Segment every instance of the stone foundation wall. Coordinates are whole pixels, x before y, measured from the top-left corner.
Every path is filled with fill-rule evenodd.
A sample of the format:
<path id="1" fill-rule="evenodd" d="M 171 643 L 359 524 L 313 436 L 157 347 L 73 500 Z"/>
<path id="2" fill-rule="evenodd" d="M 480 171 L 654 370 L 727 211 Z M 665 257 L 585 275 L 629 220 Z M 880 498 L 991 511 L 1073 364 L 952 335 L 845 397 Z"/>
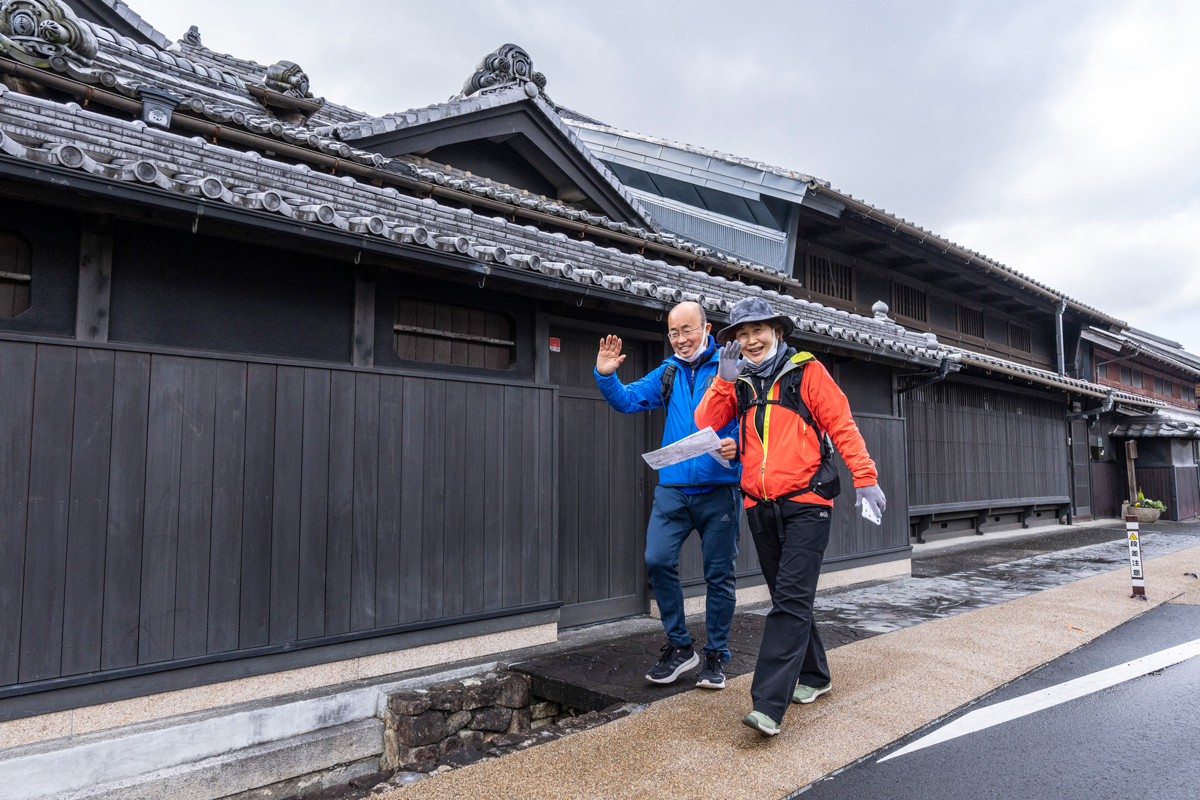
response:
<path id="1" fill-rule="evenodd" d="M 524 734 L 578 715 L 577 711 L 531 694 L 529 678 L 521 673 L 488 673 L 464 680 L 390 695 L 382 718 L 385 724 L 383 757 L 380 762 L 380 770 L 395 770 L 429 765 L 455 750 L 481 750 L 495 738 L 509 734 Z"/>

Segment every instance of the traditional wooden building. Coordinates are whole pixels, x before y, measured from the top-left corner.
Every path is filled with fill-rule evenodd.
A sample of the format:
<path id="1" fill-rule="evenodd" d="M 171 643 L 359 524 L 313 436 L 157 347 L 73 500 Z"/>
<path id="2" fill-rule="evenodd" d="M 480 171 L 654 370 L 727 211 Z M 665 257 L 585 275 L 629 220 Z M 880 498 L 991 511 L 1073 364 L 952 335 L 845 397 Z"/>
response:
<path id="1" fill-rule="evenodd" d="M 1180 520 L 1200 516 L 1200 415 L 1197 411 L 1196 388 L 1200 375 L 1200 358 L 1184 350 L 1180 344 L 1137 329 L 1114 331 L 1090 328 L 1082 333 L 1080 367 L 1099 385 L 1150 400 L 1155 408 L 1115 401 L 1087 418 L 1087 439 L 1092 477 L 1093 500 L 1096 516 L 1116 517 L 1129 494 L 1125 441 L 1136 440 L 1138 455 L 1134 467 L 1136 483 L 1148 498 L 1164 502 L 1164 519 Z"/>
<path id="2" fill-rule="evenodd" d="M 1147 413 L 1168 403 L 1080 374 L 1082 330 L 1124 331 L 1124 323 L 799 173 L 613 129 L 553 102 L 525 50 L 509 44 L 486 56 L 451 101 L 376 118 L 313 96 L 306 73 L 289 60 L 266 66 L 208 50 L 196 30 L 170 44 L 120 2 L 0 1 L 0 682 L 0 721 L 286 671 L 288 688 L 384 674 L 554 639 L 558 628 L 646 613 L 650 606 L 642 555 L 653 476 L 638 455 L 657 446 L 661 418 L 613 413 L 591 379 L 596 339 L 619 332 L 629 347 L 622 378 L 637 378 L 665 355 L 664 312 L 683 298 L 699 301 L 718 325 L 736 300 L 757 294 L 797 321 L 796 344 L 817 353 L 847 393 L 890 500 L 883 527 L 870 526 L 841 501 L 826 562 L 826 585 L 907 574 L 914 534 L 1085 512 L 1067 418 L 1108 398 Z M 739 597 L 766 596 L 748 537 L 739 556 Z M 682 567 L 690 595 L 703 591 L 698 549 L 686 550 Z"/>

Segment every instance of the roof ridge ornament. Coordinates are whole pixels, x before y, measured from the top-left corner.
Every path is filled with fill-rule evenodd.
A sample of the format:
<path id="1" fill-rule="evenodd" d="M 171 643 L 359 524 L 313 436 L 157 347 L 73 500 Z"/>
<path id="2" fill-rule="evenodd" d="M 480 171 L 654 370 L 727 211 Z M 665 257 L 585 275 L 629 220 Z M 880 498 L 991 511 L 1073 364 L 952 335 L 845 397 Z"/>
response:
<path id="1" fill-rule="evenodd" d="M 488 94 L 516 87 L 522 87 L 531 99 L 544 92 L 546 77 L 541 73 L 533 70 L 531 58 L 527 51 L 517 45 L 509 43 L 501 46 L 478 62 L 473 73 L 464 83 L 461 93 L 450 100 L 466 98 L 478 94 Z"/>
<path id="2" fill-rule="evenodd" d="M 309 78 L 302 68 L 293 62 L 282 60 L 268 67 L 266 75 L 263 82 L 265 87 L 282 94 L 299 99 L 311 99 L 315 96 L 309 89 Z"/>
<path id="3" fill-rule="evenodd" d="M 191 25 L 183 37 L 183 41 L 188 44 L 197 47 L 203 47 L 200 32 L 197 25 Z"/>
<path id="4" fill-rule="evenodd" d="M 66 71 L 68 66 L 88 66 L 99 51 L 98 43 L 91 29 L 62 0 L 0 0 L 0 52 L 30 66 Z"/>

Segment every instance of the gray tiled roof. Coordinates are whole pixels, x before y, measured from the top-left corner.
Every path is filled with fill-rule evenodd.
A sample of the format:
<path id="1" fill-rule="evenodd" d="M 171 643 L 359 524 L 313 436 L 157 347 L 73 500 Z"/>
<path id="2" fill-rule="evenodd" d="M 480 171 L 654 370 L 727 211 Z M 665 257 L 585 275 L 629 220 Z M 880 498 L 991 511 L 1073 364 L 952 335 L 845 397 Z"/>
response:
<path id="1" fill-rule="evenodd" d="M 932 335 L 913 333 L 891 321 L 866 318 L 701 272 L 513 223 L 501 217 L 487 217 L 357 181 L 349 176 L 333 177 L 305 166 L 269 160 L 254 152 L 243 152 L 79 108 L 0 89 L 0 151 L 7 157 L 84 171 L 106 180 L 149 187 L 250 211 L 271 213 L 369 237 L 381 243 L 418 244 L 476 259 L 490 269 L 532 270 L 603 293 L 648 299 L 665 305 L 692 298 L 719 315 L 744 296 L 761 295 L 780 312 L 793 317 L 802 338 L 920 364 L 938 363 L 946 352 Z"/>
<path id="2" fill-rule="evenodd" d="M 97 0 L 112 9 L 125 22 L 152 41 L 157 46 L 164 49 L 170 46 L 170 40 L 137 14 L 122 0 Z"/>
<path id="3" fill-rule="evenodd" d="M 863 205 L 887 220 L 910 226 L 936 244 L 945 244 L 965 252 L 994 269 L 1013 276 L 1098 317 L 1115 322 L 1121 322 L 1099 310 L 1075 300 L 1041 282 L 975 251 L 957 244 L 902 218 L 857 199 L 851 194 L 834 189 L 829 182 L 801 172 L 718 151 L 594 123 L 567 119 L 566 124 L 580 129 L 585 140 L 605 153 L 621 152 L 652 160 L 653 171 L 670 175 L 671 170 L 679 171 L 678 179 L 696 181 L 695 170 L 705 174 L 704 184 L 736 193 L 752 190 L 780 196 L 792 195 L 804 198 L 806 188 L 810 188 L 831 198 Z M 688 163 L 689 154 L 696 160 Z M 723 178 L 708 177 L 715 173 Z"/>
<path id="4" fill-rule="evenodd" d="M 425 107 L 337 125 L 333 130 L 340 139 L 348 141 L 374 136 L 439 120 L 461 116 L 492 108 L 524 102 L 531 102 L 554 125 L 636 212 L 643 223 L 656 232 L 660 230 L 658 223 L 616 177 L 608 167 L 590 151 L 573 128 L 558 115 L 556 108 L 540 94 L 531 98 L 525 89 L 533 84 L 527 84 L 497 91 L 486 92 Z"/>
<path id="5" fill-rule="evenodd" d="M 1200 415 L 1173 409 L 1158 409 L 1152 414 L 1131 419 L 1123 419 L 1111 429 L 1110 435 L 1118 437 L 1137 438 L 1177 438 L 1200 439 Z"/>
<path id="6" fill-rule="evenodd" d="M 971 367 L 985 371 L 992 371 L 1019 378 L 1023 378 L 1034 383 L 1099 398 L 1106 397 L 1109 393 L 1113 394 L 1115 400 L 1143 407 L 1155 408 L 1164 407 L 1164 404 L 1142 396 L 1083 380 L 1066 376 L 1060 376 L 1056 373 L 950 345 L 941 346 L 950 353 L 951 360 L 965 367 Z"/>

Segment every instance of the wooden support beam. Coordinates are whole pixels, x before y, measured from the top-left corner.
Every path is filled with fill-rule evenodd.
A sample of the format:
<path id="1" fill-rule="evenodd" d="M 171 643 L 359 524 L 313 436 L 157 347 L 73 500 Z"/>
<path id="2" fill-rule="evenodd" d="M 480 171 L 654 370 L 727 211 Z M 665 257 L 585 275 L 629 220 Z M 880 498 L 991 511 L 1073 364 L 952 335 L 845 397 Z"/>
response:
<path id="1" fill-rule="evenodd" d="M 104 343 L 108 341 L 112 266 L 112 249 L 113 239 L 111 227 L 104 218 L 85 217 L 81 229 L 79 257 L 79 272 L 75 338 L 80 341 Z"/>
<path id="2" fill-rule="evenodd" d="M 356 275 L 353 337 L 352 344 L 352 366 L 367 367 L 373 366 L 375 343 L 376 280 Z"/>
<path id="3" fill-rule="evenodd" d="M 550 330 L 549 315 L 540 309 L 535 315 L 534 334 L 534 377 L 535 383 L 547 385 L 550 381 Z"/>
<path id="4" fill-rule="evenodd" d="M 802 270 L 797 270 L 796 261 L 796 255 L 797 241 L 799 237 L 800 213 L 800 206 L 791 204 L 787 223 L 785 255 L 782 268 L 785 273 L 796 280 L 803 280 Z"/>

